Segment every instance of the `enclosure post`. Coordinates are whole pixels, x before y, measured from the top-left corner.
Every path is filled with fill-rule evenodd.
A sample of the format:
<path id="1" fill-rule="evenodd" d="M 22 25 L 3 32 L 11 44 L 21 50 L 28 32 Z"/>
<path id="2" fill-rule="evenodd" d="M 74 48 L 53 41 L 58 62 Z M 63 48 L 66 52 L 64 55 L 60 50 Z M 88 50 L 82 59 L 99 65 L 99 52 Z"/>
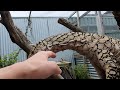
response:
<path id="1" fill-rule="evenodd" d="M 79 15 L 79 11 L 76 11 L 77 15 L 77 27 L 80 28 L 80 24 Z"/>
<path id="2" fill-rule="evenodd" d="M 105 34 L 104 31 L 103 23 L 102 18 L 101 11 L 97 11 L 96 22 L 97 26 L 98 34 L 103 35 Z"/>

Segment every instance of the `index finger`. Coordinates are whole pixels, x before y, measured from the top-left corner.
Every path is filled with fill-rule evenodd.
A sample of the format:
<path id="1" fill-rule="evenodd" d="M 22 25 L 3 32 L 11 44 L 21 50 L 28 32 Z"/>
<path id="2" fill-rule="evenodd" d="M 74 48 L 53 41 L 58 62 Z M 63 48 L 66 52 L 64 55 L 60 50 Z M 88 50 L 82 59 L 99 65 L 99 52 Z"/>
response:
<path id="1" fill-rule="evenodd" d="M 49 59 L 50 58 L 55 58 L 56 56 L 56 54 L 54 52 L 50 51 L 46 51 L 46 53 Z"/>

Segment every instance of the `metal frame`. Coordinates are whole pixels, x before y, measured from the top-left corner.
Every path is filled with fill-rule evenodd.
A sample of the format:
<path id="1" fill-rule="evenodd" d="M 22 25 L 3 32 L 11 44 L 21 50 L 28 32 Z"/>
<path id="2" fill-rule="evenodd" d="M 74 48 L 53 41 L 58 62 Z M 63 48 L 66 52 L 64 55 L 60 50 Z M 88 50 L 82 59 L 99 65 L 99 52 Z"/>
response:
<path id="1" fill-rule="evenodd" d="M 97 26 L 98 34 L 102 35 L 106 34 L 104 32 L 103 22 L 102 17 L 104 15 L 106 14 L 104 14 L 102 15 L 101 12 L 102 11 L 95 11 L 96 18 L 96 22 Z M 77 26 L 80 27 L 80 19 L 87 15 L 87 14 L 91 12 L 92 11 L 87 11 L 80 16 L 79 15 L 79 11 L 76 11 L 72 13 L 68 18 L 69 20 L 76 12 L 77 16 Z M 106 12 L 108 12 L 107 10 Z"/>
<path id="2" fill-rule="evenodd" d="M 111 13 L 113 11 L 107 11 L 103 14 Z"/>
<path id="3" fill-rule="evenodd" d="M 84 13 L 78 18 L 83 18 L 85 16 L 89 13 L 91 12 L 89 11 L 88 11 Z"/>
<path id="4" fill-rule="evenodd" d="M 79 15 L 79 11 L 76 11 L 77 15 L 77 27 L 80 28 L 80 22 Z"/>
<path id="5" fill-rule="evenodd" d="M 68 19 L 72 17 L 76 12 L 75 10 L 68 18 Z"/>
<path id="6" fill-rule="evenodd" d="M 102 16 L 101 11 L 97 11 L 96 22 L 97 26 L 98 34 L 103 35 L 105 34 L 103 24 Z"/>

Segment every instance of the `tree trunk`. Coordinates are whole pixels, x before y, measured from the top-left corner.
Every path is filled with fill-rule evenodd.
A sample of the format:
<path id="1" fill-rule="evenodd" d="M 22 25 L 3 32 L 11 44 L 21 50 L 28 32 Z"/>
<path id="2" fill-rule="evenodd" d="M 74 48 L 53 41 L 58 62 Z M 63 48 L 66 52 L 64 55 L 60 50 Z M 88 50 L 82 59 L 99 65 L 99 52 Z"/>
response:
<path id="1" fill-rule="evenodd" d="M 5 27 L 7 30 L 13 43 L 15 43 L 21 48 L 28 54 L 30 54 L 28 53 L 32 50 L 32 46 L 30 45 L 31 43 L 27 38 L 20 30 L 19 28 L 15 26 L 10 13 L 9 11 L 0 11 L 1 17 L 1 22 Z"/>

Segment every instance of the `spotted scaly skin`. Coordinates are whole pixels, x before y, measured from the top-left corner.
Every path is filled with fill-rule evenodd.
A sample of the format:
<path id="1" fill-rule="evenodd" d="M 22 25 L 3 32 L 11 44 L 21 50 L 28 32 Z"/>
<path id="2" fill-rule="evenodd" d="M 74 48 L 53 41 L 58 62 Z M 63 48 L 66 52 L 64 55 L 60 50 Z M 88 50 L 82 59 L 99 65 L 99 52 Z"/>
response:
<path id="1" fill-rule="evenodd" d="M 96 70 L 101 79 L 120 79 L 120 70 L 119 59 L 117 59 L 119 55 L 115 56 L 116 52 L 117 54 L 120 48 L 120 41 L 119 39 L 115 39 L 111 37 L 107 36 L 102 36 L 97 34 L 89 33 L 74 32 L 70 32 L 68 33 L 61 34 L 53 36 L 52 36 L 43 40 L 36 44 L 36 45 L 33 49 L 29 56 L 30 57 L 39 51 L 52 51 L 56 53 L 60 51 L 62 51 L 68 49 L 77 51 L 78 53 L 87 57 L 90 61 L 90 62 Z"/>

